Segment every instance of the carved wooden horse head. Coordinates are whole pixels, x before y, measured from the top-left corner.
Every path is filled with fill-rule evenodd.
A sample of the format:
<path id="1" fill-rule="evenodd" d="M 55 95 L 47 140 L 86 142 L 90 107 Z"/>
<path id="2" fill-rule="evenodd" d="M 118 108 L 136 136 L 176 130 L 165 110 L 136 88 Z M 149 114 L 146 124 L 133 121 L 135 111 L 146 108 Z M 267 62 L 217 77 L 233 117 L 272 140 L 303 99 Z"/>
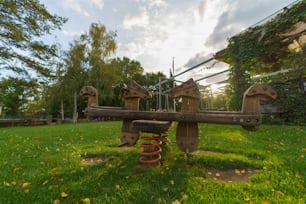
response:
<path id="1" fill-rule="evenodd" d="M 92 86 L 86 86 L 82 87 L 82 88 L 80 92 L 80 95 L 87 98 L 88 100 L 88 105 L 86 106 L 98 106 L 98 93 L 97 89 Z"/>
<path id="2" fill-rule="evenodd" d="M 151 96 L 149 92 L 137 83 L 136 82 L 132 80 L 124 90 L 125 106 L 126 108 L 135 110 L 139 110 L 139 100 L 142 99 L 146 99 L 151 98 Z"/>
<path id="3" fill-rule="evenodd" d="M 250 87 L 244 92 L 242 108 L 241 112 L 243 113 L 250 114 L 256 114 L 260 115 L 260 101 L 267 101 L 276 99 L 277 95 L 276 91 L 269 85 L 255 84 Z M 255 131 L 260 127 L 258 126 L 241 126 L 245 129 L 251 131 Z"/>
<path id="4" fill-rule="evenodd" d="M 146 99 L 151 98 L 149 91 L 148 91 L 141 86 L 133 80 L 132 80 L 124 90 L 124 97 L 127 98 L 135 98 Z"/>
<path id="5" fill-rule="evenodd" d="M 139 103 L 140 99 L 146 99 L 151 98 L 151 96 L 149 92 L 137 83 L 136 82 L 132 80 L 127 86 L 124 90 L 124 96 L 125 108 L 131 110 L 139 111 Z M 122 126 L 120 139 L 122 143 L 122 145 L 127 145 L 125 144 L 133 145 L 136 143 L 139 138 L 139 131 L 133 128 L 133 123 L 132 125 L 133 120 L 127 119 L 125 119 Z"/>
<path id="6" fill-rule="evenodd" d="M 189 79 L 188 81 L 184 82 L 180 85 L 175 87 L 168 93 L 170 97 L 187 97 L 196 98 L 200 98 L 200 93 L 197 85 L 194 81 L 193 79 Z"/>
<path id="7" fill-rule="evenodd" d="M 255 84 L 250 87 L 244 92 L 243 100 L 242 109 L 241 111 L 244 113 L 249 113 L 260 114 L 260 101 L 267 101 L 276 99 L 277 95 L 276 91 L 269 85 Z"/>
<path id="8" fill-rule="evenodd" d="M 199 107 L 200 98 L 200 94 L 199 89 L 197 85 L 194 81 L 193 79 L 189 79 L 189 80 L 174 88 L 168 93 L 170 97 L 182 97 L 182 105 L 181 112 L 197 112 Z"/>
<path id="9" fill-rule="evenodd" d="M 170 97 L 182 97 L 181 112 L 198 112 L 199 108 L 200 98 L 200 94 L 199 89 L 197 85 L 193 79 L 189 79 L 189 80 L 174 88 L 168 93 Z M 197 122 L 178 122 L 176 130 L 176 142 L 179 148 L 183 151 L 187 153 L 195 151 L 199 142 L 199 137 L 198 139 L 199 131 Z"/>

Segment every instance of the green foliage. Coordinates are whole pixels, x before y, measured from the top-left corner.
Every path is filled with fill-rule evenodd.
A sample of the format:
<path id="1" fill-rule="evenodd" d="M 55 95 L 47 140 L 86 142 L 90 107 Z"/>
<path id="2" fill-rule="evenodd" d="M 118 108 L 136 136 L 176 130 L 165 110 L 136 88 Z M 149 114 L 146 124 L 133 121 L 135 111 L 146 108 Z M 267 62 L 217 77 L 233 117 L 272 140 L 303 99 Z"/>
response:
<path id="1" fill-rule="evenodd" d="M 154 85 L 157 85 L 159 82 L 159 78 L 162 81 L 167 78 L 162 72 L 156 72 L 158 73 L 151 72 L 150 73 L 146 73 L 143 75 L 139 75 L 137 78 L 137 83 L 138 83 L 146 89 L 152 92 L 152 98 L 148 101 L 141 101 L 140 104 L 140 108 L 143 110 L 148 110 L 153 109 L 157 110 L 159 108 L 158 105 L 158 95 L 159 87 Z M 162 84 L 161 88 L 163 92 L 164 91 L 168 90 L 172 87 L 172 83 L 171 81 L 167 81 L 169 82 Z M 162 104 L 165 104 L 167 99 L 163 96 L 162 97 Z M 166 108 L 164 107 L 166 106 L 162 105 L 163 108 Z"/>
<path id="2" fill-rule="evenodd" d="M 16 74 L 22 74 L 29 75 L 30 70 L 42 76 L 50 76 L 53 70 L 51 69 L 54 64 L 53 59 L 57 53 L 57 46 L 53 45 L 49 46 L 40 41 L 37 41 L 38 38 L 50 33 L 53 29 L 60 29 L 62 25 L 66 22 L 66 19 L 49 13 L 44 6 L 36 0 L 29 0 L 25 1 L 21 0 L 0 0 L 0 39 L 1 37 L 0 46 L 0 69 L 8 70 L 12 71 Z"/>
<path id="3" fill-rule="evenodd" d="M 168 142 L 168 150 L 163 156 L 163 165 L 158 167 L 141 165 L 137 162 L 139 158 L 140 147 L 118 148 L 121 122 L 105 122 L 101 123 L 89 123 L 32 127 L 0 128 L 0 147 L 1 151 L 0 164 L 0 195 L 0 203 L 52 203 L 57 200 L 61 203 L 85 203 L 86 198 L 92 203 L 241 203 L 305 203 L 305 148 L 304 144 L 306 131 L 305 127 L 291 126 L 261 126 L 258 132 L 248 132 L 237 126 L 226 125 L 199 124 L 200 134 L 199 152 L 195 152 L 189 157 L 178 150 L 175 142 Z M 219 172 L 219 178 L 223 177 L 224 170 L 231 171 L 243 170 L 247 171 L 251 170 L 256 173 L 246 181 L 221 181 L 214 172 Z M 169 141 L 175 141 L 175 135 L 173 127 L 169 132 Z"/>
<path id="4" fill-rule="evenodd" d="M 303 125 L 306 124 L 306 108 L 305 110 L 306 93 L 301 88 L 301 83 L 306 73 L 306 68 L 302 69 L 298 69 L 294 72 L 284 73 L 286 74 L 281 74 L 267 78 L 260 81 L 262 83 L 272 83 L 272 85 L 276 90 L 278 95 L 276 100 L 271 103 L 274 105 L 280 107 L 283 109 L 281 113 L 275 114 L 265 114 L 264 122 L 268 123 L 287 124 Z"/>
<path id="5" fill-rule="evenodd" d="M 3 110 L 4 114 L 9 115 L 24 115 L 26 112 L 26 105 L 30 98 L 34 96 L 37 92 L 38 85 L 36 81 L 27 81 L 22 79 L 14 78 L 2 78 L 0 82 L 0 100 L 3 104 Z"/>
<path id="6" fill-rule="evenodd" d="M 265 23 L 251 28 L 229 39 L 229 43 L 224 55 L 222 56 L 223 60 L 230 64 L 230 71 L 229 84 L 226 89 L 228 108 L 230 110 L 239 110 L 241 106 L 243 94 L 250 84 L 250 77 L 256 75 L 269 73 L 287 68 L 298 69 L 305 66 L 305 58 L 303 54 L 305 50 L 305 48 L 299 53 L 289 51 L 288 46 L 295 38 L 285 39 L 281 34 L 287 31 L 299 21 L 305 21 L 306 17 L 305 8 L 306 10 L 306 1 L 302 0 L 291 7 L 286 9 L 281 13 L 272 19 Z M 286 103 L 284 104 L 288 105 L 291 103 Z"/>

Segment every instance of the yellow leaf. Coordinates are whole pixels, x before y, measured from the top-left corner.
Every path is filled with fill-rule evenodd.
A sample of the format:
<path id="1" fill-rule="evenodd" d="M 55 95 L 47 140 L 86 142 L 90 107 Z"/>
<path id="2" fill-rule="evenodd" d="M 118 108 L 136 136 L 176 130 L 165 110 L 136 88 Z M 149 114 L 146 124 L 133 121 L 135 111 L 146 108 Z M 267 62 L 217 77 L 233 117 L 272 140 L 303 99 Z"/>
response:
<path id="1" fill-rule="evenodd" d="M 60 204 L 60 200 L 55 200 L 51 203 L 54 204 Z"/>
<path id="2" fill-rule="evenodd" d="M 14 187 L 17 183 L 16 181 L 12 181 L 11 183 Z"/>
<path id="3" fill-rule="evenodd" d="M 31 184 L 27 182 L 26 182 L 22 184 L 22 188 L 25 189 L 29 189 Z"/>
<path id="4" fill-rule="evenodd" d="M 262 204 L 270 204 L 270 201 L 269 200 L 266 200 L 262 201 Z"/>
<path id="5" fill-rule="evenodd" d="M 284 193 L 280 191 L 276 191 L 275 194 L 280 196 L 284 196 Z"/>
<path id="6" fill-rule="evenodd" d="M 115 189 L 120 189 L 120 185 L 117 184 L 115 187 L 117 188 Z"/>
<path id="7" fill-rule="evenodd" d="M 3 183 L 5 187 L 6 185 L 8 187 L 12 185 L 8 182 L 4 181 Z"/>
<path id="8" fill-rule="evenodd" d="M 91 202 L 89 198 L 85 198 L 81 200 L 83 201 L 82 202 L 85 204 L 90 204 Z"/>
<path id="9" fill-rule="evenodd" d="M 188 195 L 184 194 L 183 193 L 181 200 L 182 201 L 186 201 L 188 199 Z"/>
<path id="10" fill-rule="evenodd" d="M 176 200 L 171 203 L 173 204 L 180 204 L 180 201 Z"/>
<path id="11" fill-rule="evenodd" d="M 298 158 L 298 160 L 303 160 L 304 159 L 304 155 L 300 155 Z"/>
<path id="12" fill-rule="evenodd" d="M 246 202 L 250 202 L 252 200 L 248 197 L 247 197 L 243 200 Z"/>
<path id="13" fill-rule="evenodd" d="M 173 185 L 174 185 L 174 180 L 170 180 L 170 184 Z"/>
<path id="14" fill-rule="evenodd" d="M 303 147 L 302 152 L 306 152 L 306 148 L 304 148 Z"/>
<path id="15" fill-rule="evenodd" d="M 297 188 L 304 189 L 304 186 L 301 184 L 300 184 L 296 186 L 299 187 Z"/>
<path id="16" fill-rule="evenodd" d="M 43 183 L 43 185 L 45 185 L 50 181 L 47 180 L 46 179 Z"/>
<path id="17" fill-rule="evenodd" d="M 68 194 L 64 192 L 63 193 L 62 191 L 60 196 L 63 198 L 69 197 L 68 196 Z"/>

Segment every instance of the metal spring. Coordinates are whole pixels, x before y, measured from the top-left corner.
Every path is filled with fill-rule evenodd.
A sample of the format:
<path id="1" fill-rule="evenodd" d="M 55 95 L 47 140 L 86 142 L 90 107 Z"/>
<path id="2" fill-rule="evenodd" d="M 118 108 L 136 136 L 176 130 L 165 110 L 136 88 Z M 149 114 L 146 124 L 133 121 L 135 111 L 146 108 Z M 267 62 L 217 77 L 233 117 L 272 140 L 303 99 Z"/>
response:
<path id="1" fill-rule="evenodd" d="M 140 156 L 139 162 L 143 164 L 160 164 L 161 158 L 161 146 L 162 142 L 161 139 L 161 135 L 155 135 L 151 136 L 145 136 L 140 138 L 145 141 L 147 142 L 139 145 L 145 149 L 141 152 L 140 151 L 141 158 Z"/>

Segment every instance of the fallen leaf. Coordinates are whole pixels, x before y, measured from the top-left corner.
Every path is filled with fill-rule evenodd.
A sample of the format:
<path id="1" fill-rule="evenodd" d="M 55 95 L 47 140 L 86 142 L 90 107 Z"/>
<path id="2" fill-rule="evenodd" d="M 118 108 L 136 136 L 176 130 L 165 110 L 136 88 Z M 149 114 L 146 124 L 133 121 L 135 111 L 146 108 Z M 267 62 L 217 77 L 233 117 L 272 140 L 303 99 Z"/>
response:
<path id="1" fill-rule="evenodd" d="M 54 204 L 60 204 L 60 200 L 55 200 L 51 203 Z"/>
<path id="2" fill-rule="evenodd" d="M 188 195 L 184 194 L 183 194 L 180 200 L 182 201 L 186 201 L 188 199 Z"/>
<path id="3" fill-rule="evenodd" d="M 304 159 L 304 155 L 300 155 L 298 158 L 298 160 L 303 160 Z"/>
<path id="4" fill-rule="evenodd" d="M 180 204 L 180 201 L 176 200 L 171 203 L 173 204 Z"/>
<path id="5" fill-rule="evenodd" d="M 280 196 L 284 196 L 284 193 L 280 191 L 275 191 L 275 194 Z"/>
<path id="6" fill-rule="evenodd" d="M 50 181 L 46 180 L 41 184 L 45 185 Z"/>
<path id="7" fill-rule="evenodd" d="M 31 184 L 27 182 L 26 182 L 22 184 L 22 188 L 25 189 L 29 189 Z"/>
<path id="8" fill-rule="evenodd" d="M 264 200 L 264 202 L 263 200 L 261 204 L 270 204 L 270 201 L 268 200 Z"/>
<path id="9" fill-rule="evenodd" d="M 170 184 L 173 185 L 174 185 L 174 180 L 170 180 Z"/>
<path id="10" fill-rule="evenodd" d="M 12 185 L 8 182 L 4 181 L 3 183 L 5 187 L 6 185 L 8 187 Z"/>
<path id="11" fill-rule="evenodd" d="M 115 189 L 120 189 L 120 185 L 117 184 L 115 187 L 117 188 Z"/>
<path id="12" fill-rule="evenodd" d="M 61 192 L 60 196 L 63 198 L 64 198 L 68 197 L 68 194 L 64 192 Z"/>
<path id="13" fill-rule="evenodd" d="M 304 189 L 304 186 L 301 184 L 296 186 L 298 186 L 298 188 L 303 189 Z"/>
<path id="14" fill-rule="evenodd" d="M 248 197 L 243 200 L 246 202 L 250 202 L 252 200 Z"/>
<path id="15" fill-rule="evenodd" d="M 91 202 L 89 198 L 85 198 L 81 200 L 83 201 L 82 202 L 85 204 L 90 204 Z"/>

